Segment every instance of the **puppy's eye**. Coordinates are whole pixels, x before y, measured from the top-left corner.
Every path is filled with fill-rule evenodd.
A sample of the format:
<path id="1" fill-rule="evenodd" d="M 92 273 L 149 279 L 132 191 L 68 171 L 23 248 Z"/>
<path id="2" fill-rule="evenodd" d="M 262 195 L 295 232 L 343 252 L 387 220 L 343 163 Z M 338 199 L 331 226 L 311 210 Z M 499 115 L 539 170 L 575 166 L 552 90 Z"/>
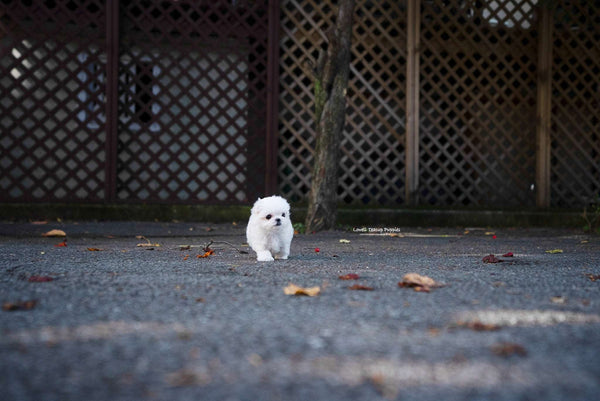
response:
<path id="1" fill-rule="evenodd" d="M 272 215 L 270 214 L 269 213 L 266 217 L 267 220 L 271 219 Z"/>
<path id="2" fill-rule="evenodd" d="M 285 213 L 283 213 L 282 216 L 283 217 L 285 218 Z"/>

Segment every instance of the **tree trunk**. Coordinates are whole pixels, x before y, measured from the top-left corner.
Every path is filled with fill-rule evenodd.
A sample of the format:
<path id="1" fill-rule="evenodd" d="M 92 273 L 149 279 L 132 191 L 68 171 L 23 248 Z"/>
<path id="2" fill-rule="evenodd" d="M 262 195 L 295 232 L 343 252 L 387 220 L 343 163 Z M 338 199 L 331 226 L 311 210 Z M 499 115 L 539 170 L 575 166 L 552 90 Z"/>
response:
<path id="1" fill-rule="evenodd" d="M 337 215 L 337 202 L 338 170 L 340 155 L 340 146 L 345 119 L 346 93 L 349 71 L 353 13 L 355 5 L 355 0 L 340 0 L 336 25 L 327 35 L 329 40 L 327 51 L 321 51 L 314 74 L 316 142 L 308 209 L 305 224 L 307 233 L 330 229 L 334 227 Z"/>

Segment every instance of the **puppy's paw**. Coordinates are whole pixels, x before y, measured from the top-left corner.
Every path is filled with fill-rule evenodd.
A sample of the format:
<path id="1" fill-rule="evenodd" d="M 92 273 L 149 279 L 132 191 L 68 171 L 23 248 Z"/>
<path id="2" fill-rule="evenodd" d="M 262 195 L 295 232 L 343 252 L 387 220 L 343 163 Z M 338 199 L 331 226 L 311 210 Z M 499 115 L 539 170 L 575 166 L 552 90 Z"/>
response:
<path id="1" fill-rule="evenodd" d="M 274 259 L 269 251 L 257 251 L 257 261 L 274 261 Z"/>

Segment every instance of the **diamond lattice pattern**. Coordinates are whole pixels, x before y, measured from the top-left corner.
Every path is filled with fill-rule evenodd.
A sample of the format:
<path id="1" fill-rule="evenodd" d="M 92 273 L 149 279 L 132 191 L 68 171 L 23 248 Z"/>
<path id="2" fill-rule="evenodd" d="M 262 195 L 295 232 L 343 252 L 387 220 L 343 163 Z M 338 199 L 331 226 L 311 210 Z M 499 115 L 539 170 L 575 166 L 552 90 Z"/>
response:
<path id="1" fill-rule="evenodd" d="M 535 0 L 500 0 L 488 2 L 430 0 L 423 3 L 421 29 L 420 184 L 420 196 L 423 203 L 435 205 L 454 205 L 521 206 L 534 204 L 534 193 L 531 188 L 535 178 L 535 125 L 537 45 L 535 33 L 534 8 Z"/>
<path id="2" fill-rule="evenodd" d="M 105 195 L 105 71 L 106 55 L 103 41 L 106 22 L 102 0 L 41 2 L 4 1 L 0 13 L 0 118 L 0 200 L 30 201 L 101 200 Z"/>
<path id="3" fill-rule="evenodd" d="M 338 191 L 340 200 L 349 203 L 372 204 L 389 204 L 402 203 L 404 196 L 404 140 L 405 106 L 404 96 L 405 52 L 405 6 L 395 1 L 357 1 L 355 22 L 353 27 L 352 58 L 348 96 L 346 124 L 341 149 L 341 173 Z M 320 48 L 325 46 L 326 40 L 323 33 L 332 26 L 337 6 L 328 1 L 282 1 L 280 79 L 280 105 L 279 184 L 281 192 L 292 200 L 304 200 L 309 190 L 314 144 L 314 100 L 312 89 L 311 63 L 317 60 Z"/>
<path id="4" fill-rule="evenodd" d="M 600 2 L 596 1 L 577 0 L 559 3 L 553 11 L 554 31 L 553 65 L 552 124 L 551 197 L 553 206 L 579 207 L 600 197 Z"/>
<path id="5" fill-rule="evenodd" d="M 117 199 L 124 200 L 203 202 L 247 202 L 262 192 L 264 175 L 264 156 L 266 57 L 266 15 L 260 2 L 244 3 L 245 14 L 239 13 L 241 4 L 148 1 L 143 8 L 139 1 L 124 1 L 121 6 L 126 33 L 121 43 L 119 83 L 119 142 Z M 252 175 L 247 171 L 252 164 Z"/>

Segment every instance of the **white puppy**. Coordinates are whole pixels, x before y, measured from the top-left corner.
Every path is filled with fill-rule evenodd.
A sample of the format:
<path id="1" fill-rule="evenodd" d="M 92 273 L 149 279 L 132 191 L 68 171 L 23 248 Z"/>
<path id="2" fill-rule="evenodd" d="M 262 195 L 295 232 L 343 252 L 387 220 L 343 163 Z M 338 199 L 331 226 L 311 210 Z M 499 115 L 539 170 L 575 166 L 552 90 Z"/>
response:
<path id="1" fill-rule="evenodd" d="M 287 259 L 290 251 L 290 247 L 294 231 L 290 217 L 290 207 L 287 201 L 283 198 L 279 196 L 272 196 L 256 200 L 251 210 L 251 215 L 248 222 L 246 233 L 249 246 L 256 252 L 258 261 L 272 261 L 275 259 Z"/>

